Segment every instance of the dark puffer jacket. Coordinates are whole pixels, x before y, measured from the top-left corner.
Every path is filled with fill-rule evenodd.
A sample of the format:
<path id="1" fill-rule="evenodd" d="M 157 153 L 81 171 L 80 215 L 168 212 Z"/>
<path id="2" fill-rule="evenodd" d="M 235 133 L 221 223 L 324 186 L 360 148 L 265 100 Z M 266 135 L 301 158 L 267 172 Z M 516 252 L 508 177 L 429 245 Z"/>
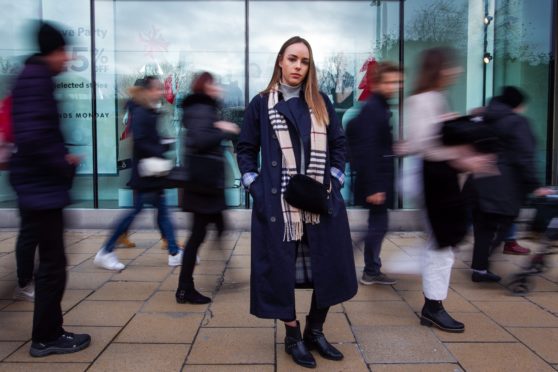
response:
<path id="1" fill-rule="evenodd" d="M 193 94 L 185 98 L 182 105 L 183 111 L 182 124 L 186 131 L 185 142 L 186 151 L 201 155 L 207 155 L 217 158 L 221 158 L 224 163 L 223 148 L 220 144 L 222 140 L 228 137 L 226 133 L 214 126 L 214 124 L 218 119 L 218 103 L 210 97 L 204 94 Z M 183 197 L 184 202 L 183 207 L 184 211 L 189 212 L 210 214 L 220 212 L 226 208 L 224 189 L 220 189 L 209 195 L 185 189 Z M 221 173 L 211 178 L 220 177 L 223 185 L 225 176 L 223 168 L 217 169 L 207 169 L 207 173 L 211 174 L 215 172 Z"/>
<path id="2" fill-rule="evenodd" d="M 473 184 L 478 209 L 486 213 L 492 213 L 516 217 L 527 194 L 535 190 L 540 185 L 536 176 L 534 156 L 535 146 L 535 138 L 525 117 L 512 111 L 510 107 L 494 98 L 487 108 L 485 115 L 486 125 L 490 125 L 498 138 L 498 158 L 497 165 L 500 175 L 474 178 Z"/>
<path id="3" fill-rule="evenodd" d="M 53 79 L 54 75 L 40 57 L 32 56 L 26 61 L 23 69 L 16 81 L 12 92 L 13 102 L 12 117 L 14 141 L 17 150 L 10 160 L 10 181 L 18 197 L 18 202 L 21 209 L 39 210 L 63 208 L 70 203 L 69 192 L 76 169 L 66 161 L 65 157 L 68 152 L 64 144 L 64 140 L 60 127 L 59 113 L 54 95 L 55 86 Z"/>
<path id="4" fill-rule="evenodd" d="M 145 192 L 160 190 L 166 187 L 166 181 L 165 177 L 140 177 L 138 169 L 139 160 L 152 157 L 164 158 L 164 153 L 168 150 L 168 146 L 161 144 L 161 139 L 158 133 L 157 128 L 158 112 L 154 109 L 147 106 L 143 101 L 140 97 L 135 97 L 128 103 L 128 107 L 132 131 L 133 145 L 132 176 L 128 184 L 132 189 Z"/>

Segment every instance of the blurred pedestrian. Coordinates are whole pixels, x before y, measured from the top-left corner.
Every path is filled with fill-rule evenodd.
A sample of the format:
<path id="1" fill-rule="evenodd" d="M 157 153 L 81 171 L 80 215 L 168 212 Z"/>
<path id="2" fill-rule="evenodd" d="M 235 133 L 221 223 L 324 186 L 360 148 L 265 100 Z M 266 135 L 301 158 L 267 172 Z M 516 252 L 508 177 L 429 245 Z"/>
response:
<path id="1" fill-rule="evenodd" d="M 190 171 L 194 171 L 193 167 L 202 167 L 200 175 L 204 182 L 198 184 L 194 178 L 185 186 L 183 197 L 183 211 L 193 213 L 192 233 L 185 244 L 185 250 L 176 293 L 176 302 L 181 303 L 203 304 L 211 302 L 210 298 L 199 293 L 194 286 L 193 274 L 198 250 L 205 238 L 209 224 L 214 223 L 219 237 L 224 233 L 225 225 L 222 211 L 226 208 L 224 189 L 225 180 L 224 165 L 224 149 L 221 145 L 222 140 L 238 134 L 241 130 L 235 123 L 220 121 L 218 115 L 219 101 L 222 97 L 222 90 L 215 81 L 213 76 L 207 72 L 203 72 L 193 81 L 191 89 L 192 94 L 186 97 L 182 104 L 183 112 L 182 124 L 186 131 L 185 142 L 185 156 L 184 163 Z"/>
<path id="2" fill-rule="evenodd" d="M 393 207 L 395 160 L 394 156 L 392 131 L 390 122 L 392 115 L 388 102 L 401 90 L 402 76 L 401 69 L 395 64 L 388 62 L 381 62 L 376 65 L 369 64 L 371 68 L 367 70 L 367 80 L 369 84 L 369 89 L 372 93 L 358 115 L 347 125 L 347 136 L 350 152 L 351 169 L 356 172 L 354 191 L 355 204 L 367 208 L 369 212 L 368 223 L 368 229 L 364 242 L 364 255 L 365 265 L 360 282 L 365 285 L 378 284 L 391 285 L 397 282 L 381 272 L 381 262 L 380 255 L 382 244 L 388 228 L 388 209 Z"/>
<path id="3" fill-rule="evenodd" d="M 26 245 L 33 248 L 38 242 L 39 256 L 39 264 L 35 279 L 35 297 L 32 339 L 30 354 L 35 357 L 76 352 L 88 347 L 92 338 L 86 334 L 75 334 L 64 330 L 61 304 L 66 282 L 66 261 L 63 234 L 64 226 L 62 209 L 70 203 L 69 191 L 71 187 L 76 168 L 80 161 L 79 157 L 68 153 L 60 127 L 59 112 L 54 94 L 55 88 L 54 77 L 64 71 L 69 56 L 65 49 L 66 43 L 61 32 L 50 23 L 41 23 L 38 32 L 39 53 L 27 59 L 21 72 L 15 82 L 12 94 L 13 100 L 12 114 L 14 142 L 17 149 L 10 161 L 10 181 L 17 195 L 22 227 L 28 238 Z"/>
<path id="4" fill-rule="evenodd" d="M 120 262 L 114 252 L 116 243 L 121 236 L 128 231 L 135 218 L 143 209 L 146 203 L 157 208 L 157 224 L 161 233 L 168 240 L 168 266 L 179 266 L 182 261 L 182 252 L 176 244 L 173 225 L 169 215 L 165 197 L 165 188 L 167 184 L 165 177 L 151 176 L 140 176 L 139 165 L 143 160 L 164 159 L 164 154 L 169 146 L 161 143 L 161 139 L 157 131 L 158 108 L 163 95 L 163 86 L 160 80 L 153 76 L 148 76 L 135 82 L 135 87 L 129 88 L 132 99 L 129 103 L 129 108 L 131 115 L 131 125 L 133 136 L 133 152 L 132 175 L 128 185 L 134 190 L 134 204 L 133 209 L 125 214 L 117 224 L 116 228 L 95 257 L 94 262 L 97 266 L 110 270 L 121 271 L 126 266 Z"/>
<path id="5" fill-rule="evenodd" d="M 419 155 L 422 159 L 423 203 L 427 217 L 427 247 L 425 251 L 423 273 L 423 289 L 425 300 L 421 313 L 421 324 L 430 326 L 434 325 L 442 330 L 450 332 L 464 332 L 464 324 L 456 320 L 447 313 L 442 303 L 447 297 L 451 272 L 454 261 L 453 247 L 464 237 L 467 227 L 467 213 L 465 200 L 462 196 L 458 181 L 459 163 L 463 155 L 461 148 L 443 146 L 440 136 L 441 124 L 444 120 L 452 116 L 444 91 L 453 84 L 461 72 L 452 49 L 447 48 L 434 48 L 423 51 L 418 64 L 419 68 L 413 94 L 405 101 L 405 118 L 408 134 L 405 149 L 407 153 Z"/>
<path id="6" fill-rule="evenodd" d="M 473 184 L 476 197 L 473 212 L 474 236 L 475 240 L 472 267 L 472 282 L 499 282 L 501 278 L 489 270 L 489 257 L 492 251 L 500 245 L 508 235 L 513 224 L 528 193 L 533 192 L 537 195 L 544 195 L 551 192 L 547 189 L 541 188 L 535 172 L 536 167 L 534 159 L 535 145 L 535 138 L 526 117 L 522 115 L 525 109 L 525 95 L 518 89 L 509 85 L 502 89 L 501 95 L 492 99 L 484 113 L 484 123 L 491 127 L 498 140 L 497 164 L 498 174 L 473 176 Z M 525 254 L 516 248 L 513 253 Z"/>
<path id="7" fill-rule="evenodd" d="M 323 333 L 323 325 L 330 307 L 354 297 L 357 289 L 353 252 L 346 209 L 340 192 L 344 179 L 343 170 L 345 166 L 345 136 L 332 105 L 326 95 L 318 91 L 316 69 L 310 45 L 305 39 L 295 36 L 285 42 L 278 53 L 270 83 L 264 91 L 254 97 L 246 110 L 238 147 L 238 159 L 244 186 L 248 188 L 253 199 L 251 246 L 251 314 L 261 318 L 282 319 L 286 327 L 285 350 L 297 364 L 312 368 L 317 364 L 309 349 L 316 349 L 323 358 L 341 360 L 344 355 L 328 342 Z M 310 310 L 302 337 L 295 307 L 295 287 L 313 288 Z"/>

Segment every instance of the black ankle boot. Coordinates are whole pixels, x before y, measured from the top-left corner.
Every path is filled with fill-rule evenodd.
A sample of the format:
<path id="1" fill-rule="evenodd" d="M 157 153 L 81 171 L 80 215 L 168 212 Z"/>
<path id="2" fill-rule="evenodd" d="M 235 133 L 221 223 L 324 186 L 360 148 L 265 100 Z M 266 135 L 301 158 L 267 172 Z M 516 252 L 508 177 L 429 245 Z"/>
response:
<path id="1" fill-rule="evenodd" d="M 464 324 L 453 319 L 446 311 L 443 306 L 442 301 L 432 300 L 425 298 L 425 303 L 422 309 L 420 321 L 421 325 L 430 326 L 434 326 L 444 331 L 448 332 L 459 333 L 464 332 Z"/>
<path id="2" fill-rule="evenodd" d="M 177 303 L 183 304 L 187 303 L 194 304 L 206 304 L 211 302 L 210 298 L 203 295 L 193 288 L 191 289 L 182 289 L 178 288 L 175 295 Z"/>
<path id="3" fill-rule="evenodd" d="M 302 338 L 300 328 L 300 324 L 297 320 L 297 327 L 290 327 L 285 323 L 286 334 L 285 341 L 285 350 L 287 354 L 291 355 L 294 362 L 304 367 L 309 368 L 316 368 L 316 362 L 313 356 L 309 351 Z"/>
<path id="4" fill-rule="evenodd" d="M 340 360 L 344 357 L 342 353 L 328 342 L 323 333 L 323 324 L 312 324 L 307 315 L 303 338 L 304 342 L 309 350 L 317 350 L 322 357 L 326 359 L 333 360 Z"/>

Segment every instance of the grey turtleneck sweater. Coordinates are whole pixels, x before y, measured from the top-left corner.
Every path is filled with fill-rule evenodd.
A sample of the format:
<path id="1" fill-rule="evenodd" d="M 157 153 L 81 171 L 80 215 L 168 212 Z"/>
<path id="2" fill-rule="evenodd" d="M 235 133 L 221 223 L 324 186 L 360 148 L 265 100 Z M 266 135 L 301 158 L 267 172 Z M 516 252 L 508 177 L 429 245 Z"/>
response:
<path id="1" fill-rule="evenodd" d="M 287 101 L 292 98 L 297 98 L 299 97 L 302 84 L 300 84 L 296 86 L 291 86 L 281 82 L 279 84 L 279 91 L 283 94 L 283 98 L 286 102 Z"/>

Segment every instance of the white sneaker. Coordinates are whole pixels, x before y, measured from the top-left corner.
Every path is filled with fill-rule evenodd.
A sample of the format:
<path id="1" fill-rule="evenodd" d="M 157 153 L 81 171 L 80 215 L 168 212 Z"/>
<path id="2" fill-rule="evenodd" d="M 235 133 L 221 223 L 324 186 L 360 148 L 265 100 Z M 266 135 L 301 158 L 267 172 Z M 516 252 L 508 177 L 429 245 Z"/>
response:
<path id="1" fill-rule="evenodd" d="M 102 247 L 96 255 L 94 260 L 94 264 L 99 267 L 109 270 L 116 271 L 120 271 L 124 269 L 125 265 L 120 262 L 114 252 L 106 253 Z"/>
<path id="2" fill-rule="evenodd" d="M 32 281 L 22 288 L 17 285 L 14 291 L 13 298 L 13 299 L 18 300 L 23 300 L 31 302 L 34 302 L 35 296 L 35 291 L 34 282 Z"/>
<path id="3" fill-rule="evenodd" d="M 168 265 L 172 267 L 175 266 L 180 266 L 182 265 L 183 255 L 183 250 L 179 250 L 178 253 L 173 256 L 171 255 L 168 256 Z"/>
<path id="4" fill-rule="evenodd" d="M 197 254 L 196 257 L 196 265 L 199 265 L 201 262 L 201 260 L 199 256 Z"/>

